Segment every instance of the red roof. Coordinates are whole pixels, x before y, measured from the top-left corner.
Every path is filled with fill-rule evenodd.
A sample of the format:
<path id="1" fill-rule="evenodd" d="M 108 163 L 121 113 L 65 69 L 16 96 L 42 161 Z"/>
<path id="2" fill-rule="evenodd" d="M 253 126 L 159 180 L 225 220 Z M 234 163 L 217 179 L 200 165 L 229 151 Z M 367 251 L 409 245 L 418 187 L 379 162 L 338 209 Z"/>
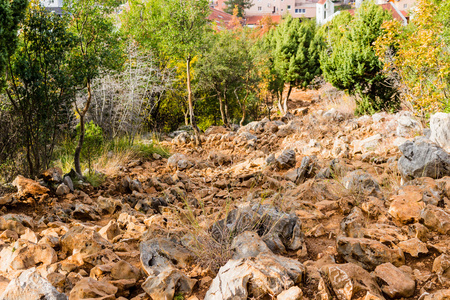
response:
<path id="1" fill-rule="evenodd" d="M 231 21 L 233 16 L 232 15 L 222 11 L 210 7 L 211 13 L 208 17 L 209 20 L 213 20 L 220 24 L 222 24 L 228 27 L 228 25 Z"/>
<path id="2" fill-rule="evenodd" d="M 326 2 L 326 0 L 320 0 L 316 3 L 321 4 L 325 4 Z"/>
<path id="3" fill-rule="evenodd" d="M 397 21 L 403 22 L 404 20 L 403 16 L 399 14 L 397 10 L 396 10 L 391 2 L 385 4 L 381 4 L 381 5 L 384 10 L 390 11 L 394 19 L 399 20 Z"/>
<path id="4" fill-rule="evenodd" d="M 245 18 L 247 26 L 248 25 L 259 25 L 260 22 L 264 16 L 249 16 Z M 269 15 L 274 23 L 278 23 L 281 21 L 282 17 L 281 15 Z"/>

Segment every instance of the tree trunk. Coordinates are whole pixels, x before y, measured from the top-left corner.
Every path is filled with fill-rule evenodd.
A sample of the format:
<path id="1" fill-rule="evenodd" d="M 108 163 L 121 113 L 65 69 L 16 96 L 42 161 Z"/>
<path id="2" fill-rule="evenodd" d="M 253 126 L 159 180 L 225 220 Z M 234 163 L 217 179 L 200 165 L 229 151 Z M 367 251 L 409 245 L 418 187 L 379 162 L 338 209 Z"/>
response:
<path id="1" fill-rule="evenodd" d="M 228 126 L 228 122 L 226 116 L 225 117 L 224 105 L 223 100 L 220 94 L 220 92 L 218 92 L 219 102 L 219 106 L 222 120 L 224 125 L 227 126 Z"/>
<path id="2" fill-rule="evenodd" d="M 280 94 L 278 91 L 277 96 L 277 100 L 278 108 L 281 114 L 284 115 L 284 113 L 282 103 L 282 91 Z"/>
<path id="3" fill-rule="evenodd" d="M 245 104 L 241 106 L 242 112 L 242 119 L 241 117 L 240 124 L 238 124 L 242 127 L 246 117 L 246 109 Z"/>
<path id="4" fill-rule="evenodd" d="M 75 150 L 74 157 L 74 161 L 75 169 L 76 173 L 80 176 L 82 176 L 82 174 L 80 162 L 80 157 L 85 135 L 85 116 L 89 108 L 91 102 L 92 96 L 92 94 L 90 80 L 88 80 L 86 85 L 88 93 L 88 97 L 85 106 L 81 112 L 79 110 L 80 122 L 80 135 L 77 146 Z"/>
<path id="5" fill-rule="evenodd" d="M 287 103 L 292 90 L 292 85 L 293 84 L 289 83 L 289 87 L 288 92 L 285 99 L 284 98 L 283 109 L 284 110 L 283 114 L 286 114 L 288 111 Z"/>
<path id="6" fill-rule="evenodd" d="M 191 85 L 190 70 L 190 65 L 191 59 L 190 55 L 189 55 L 186 62 L 187 64 L 187 83 L 188 99 L 190 118 L 191 124 L 193 128 L 194 132 L 195 140 L 196 147 L 201 145 L 200 136 L 199 130 L 196 123 L 194 113 L 192 95 Z"/>

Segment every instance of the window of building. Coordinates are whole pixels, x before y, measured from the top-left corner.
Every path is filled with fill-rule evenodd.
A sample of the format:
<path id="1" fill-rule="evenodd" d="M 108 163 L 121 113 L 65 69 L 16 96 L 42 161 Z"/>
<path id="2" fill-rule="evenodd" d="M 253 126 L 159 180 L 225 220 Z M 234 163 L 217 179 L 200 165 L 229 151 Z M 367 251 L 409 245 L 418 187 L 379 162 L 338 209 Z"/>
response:
<path id="1" fill-rule="evenodd" d="M 295 9 L 295 13 L 298 14 L 305 14 L 306 13 L 306 9 Z"/>
<path id="2" fill-rule="evenodd" d="M 326 2 L 324 5 L 324 9 L 328 8 L 326 6 Z"/>
<path id="3" fill-rule="evenodd" d="M 404 4 L 403 7 L 405 9 L 407 9 L 408 8 L 408 4 Z"/>
<path id="4" fill-rule="evenodd" d="M 287 10 L 290 10 L 291 9 L 291 5 L 287 5 Z"/>
<path id="5" fill-rule="evenodd" d="M 258 6 L 258 11 L 262 11 L 262 7 L 260 6 Z"/>
<path id="6" fill-rule="evenodd" d="M 281 9 L 281 12 L 285 11 L 283 10 L 285 9 Z"/>

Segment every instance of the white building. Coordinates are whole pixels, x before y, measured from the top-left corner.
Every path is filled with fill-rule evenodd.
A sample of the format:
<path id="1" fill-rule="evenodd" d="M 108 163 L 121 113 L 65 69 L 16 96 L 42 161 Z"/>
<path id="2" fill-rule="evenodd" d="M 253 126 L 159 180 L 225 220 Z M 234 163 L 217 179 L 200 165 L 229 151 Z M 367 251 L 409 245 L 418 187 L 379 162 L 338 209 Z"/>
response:
<path id="1" fill-rule="evenodd" d="M 330 0 L 319 0 L 316 5 L 316 20 L 317 24 L 322 25 L 329 21 L 330 21 L 334 14 L 334 3 Z"/>
<path id="2" fill-rule="evenodd" d="M 41 4 L 48 10 L 60 15 L 62 14 L 63 0 L 41 0 Z"/>

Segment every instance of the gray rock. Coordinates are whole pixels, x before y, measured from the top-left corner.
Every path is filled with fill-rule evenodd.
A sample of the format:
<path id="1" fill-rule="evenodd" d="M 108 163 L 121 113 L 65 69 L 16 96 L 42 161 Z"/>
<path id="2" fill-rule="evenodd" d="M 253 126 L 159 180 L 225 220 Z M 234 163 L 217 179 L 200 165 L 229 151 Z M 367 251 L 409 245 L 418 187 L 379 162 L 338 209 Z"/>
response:
<path id="1" fill-rule="evenodd" d="M 366 195 L 377 196 L 380 194 L 380 186 L 371 175 L 361 170 L 357 170 L 352 172 L 345 176 L 343 180 L 343 184 L 346 189 L 359 193 Z"/>
<path id="2" fill-rule="evenodd" d="M 279 212 L 276 208 L 266 205 L 262 205 L 256 204 L 252 206 L 244 204 L 240 207 L 233 210 L 228 214 L 227 218 L 220 220 L 213 225 L 212 229 L 212 233 L 216 240 L 220 240 L 224 236 L 228 237 L 231 234 L 238 234 L 251 229 L 256 231 L 263 237 L 266 244 L 272 251 L 284 253 L 287 249 L 295 251 L 305 247 L 301 230 L 301 220 L 294 214 L 288 214 L 283 212 Z"/>
<path id="3" fill-rule="evenodd" d="M 194 164 L 183 154 L 179 153 L 175 153 L 168 159 L 167 166 L 173 169 L 179 170 L 183 170 L 191 168 Z"/>
<path id="4" fill-rule="evenodd" d="M 66 175 L 65 177 L 64 175 L 63 183 L 67 186 L 69 187 L 70 191 L 74 192 L 74 186 L 72 180 L 70 176 Z"/>
<path id="5" fill-rule="evenodd" d="M 0 295 L 0 299 L 23 300 L 67 300 L 67 295 L 60 293 L 45 279 L 37 272 L 35 268 L 31 268 L 21 273 L 18 277 L 11 281 L 9 283 L 4 292 Z"/>
<path id="6" fill-rule="evenodd" d="M 315 156 L 306 156 L 302 158 L 301 166 L 298 168 L 290 171 L 286 173 L 285 178 L 297 184 L 300 184 L 306 181 L 307 179 L 312 178 L 316 175 L 318 168 L 317 160 Z"/>
<path id="7" fill-rule="evenodd" d="M 450 114 L 440 112 L 442 113 L 437 113 L 431 116 L 430 121 L 430 129 L 431 131 L 430 140 L 434 142 L 448 152 L 450 152 Z"/>
<path id="8" fill-rule="evenodd" d="M 364 238 L 355 238 L 339 237 L 337 240 L 337 251 L 347 262 L 351 262 L 359 265 L 368 270 L 372 271 L 379 265 L 389 262 L 399 267 L 405 263 L 405 258 L 403 252 L 399 247 L 395 246 L 391 248 L 378 241 Z"/>
<path id="9" fill-rule="evenodd" d="M 399 148 L 403 155 L 398 162 L 398 168 L 403 177 L 407 179 L 412 179 L 420 177 L 430 177 L 436 179 L 450 175 L 450 155 L 437 145 L 426 142 L 422 138 L 415 141 L 408 141 L 400 146 Z"/>
<path id="10" fill-rule="evenodd" d="M 70 192 L 70 188 L 65 184 L 63 183 L 61 184 L 60 184 L 56 190 L 56 195 L 61 196 L 68 194 Z"/>
<path id="11" fill-rule="evenodd" d="M 420 213 L 420 217 L 423 222 L 423 224 L 433 231 L 436 231 L 442 234 L 446 234 L 450 233 L 450 213 L 441 208 L 431 205 L 427 205 Z"/>
<path id="12" fill-rule="evenodd" d="M 419 123 L 414 119 L 412 117 L 404 115 L 405 116 L 400 116 L 398 120 L 398 125 L 396 129 L 396 135 L 402 137 L 407 137 L 421 132 L 421 127 Z"/>
<path id="13" fill-rule="evenodd" d="M 295 151 L 293 150 L 284 150 L 281 154 L 276 160 L 276 164 L 278 169 L 282 170 L 285 169 L 289 169 L 295 166 L 296 162 L 296 158 Z"/>

